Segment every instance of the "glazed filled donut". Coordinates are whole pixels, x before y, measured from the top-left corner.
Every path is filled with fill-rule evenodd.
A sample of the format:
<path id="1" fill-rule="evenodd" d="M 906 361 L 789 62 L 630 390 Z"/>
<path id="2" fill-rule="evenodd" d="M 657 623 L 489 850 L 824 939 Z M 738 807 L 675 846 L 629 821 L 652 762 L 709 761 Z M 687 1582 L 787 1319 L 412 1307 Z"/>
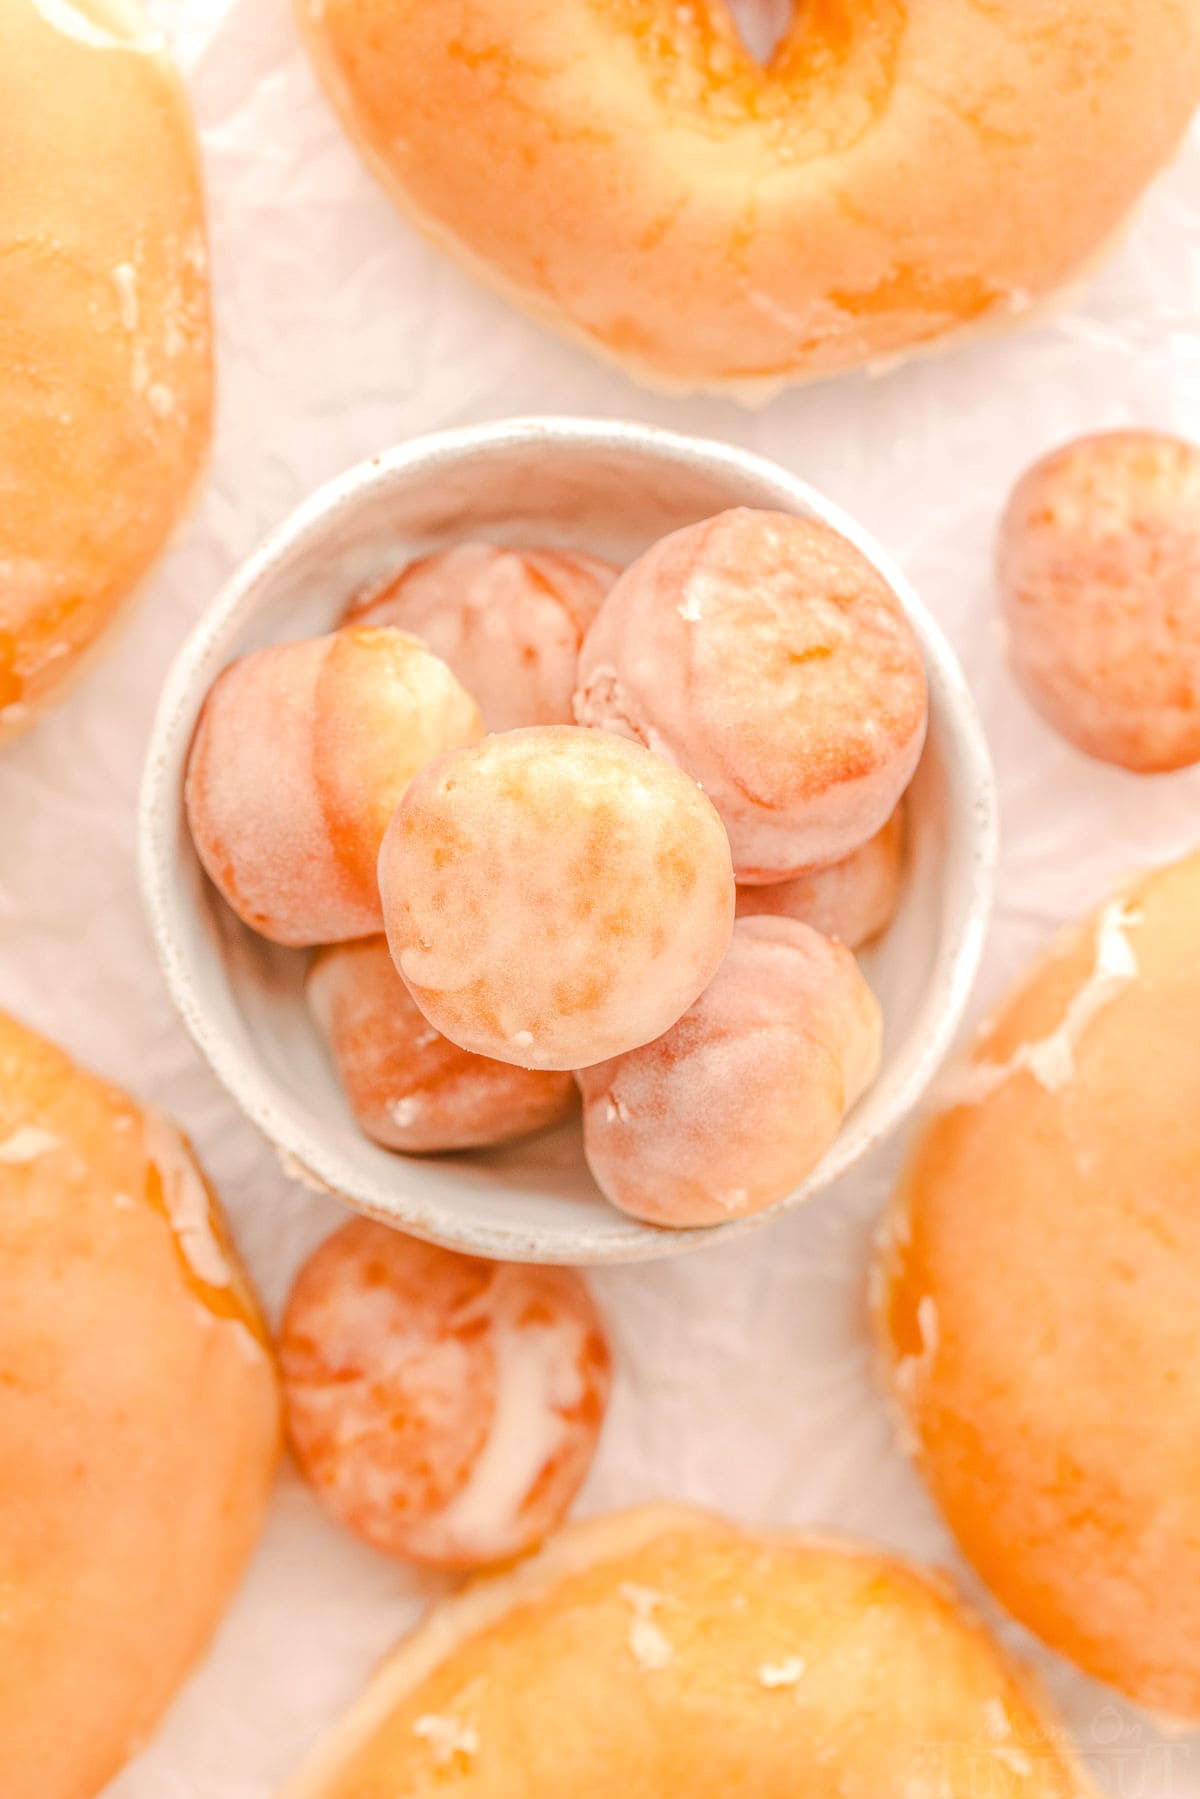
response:
<path id="1" fill-rule="evenodd" d="M 272 941 L 295 946 L 314 945 L 369 935 L 383 926 L 375 869 L 386 826 L 412 775 L 442 752 L 480 737 L 483 726 L 474 702 L 444 665 L 415 638 L 391 629 L 364 626 L 344 629 L 325 637 L 275 645 L 243 657 L 224 670 L 205 701 L 189 756 L 185 791 L 187 814 L 197 852 L 211 880 L 241 920 Z"/>
<path id="2" fill-rule="evenodd" d="M 130 0 L 0 0 L 0 496 L 0 739 L 25 727 L 74 677 L 84 656 L 163 547 L 196 482 L 211 437 L 212 377 L 206 238 L 197 149 L 184 91 L 160 44 Z"/>
<path id="3" fill-rule="evenodd" d="M 611 1366 L 603 1328 L 582 1278 L 570 1269 L 515 1266 L 479 1260 L 420 1243 L 372 1221 L 357 1218 L 327 1239 L 301 1269 L 289 1300 L 280 1336 L 280 1354 L 290 1438 L 302 1471 L 332 1516 L 377 1547 L 405 1559 L 441 1567 L 472 1568 L 509 1559 L 536 1545 L 562 1520 L 590 1465 L 607 1405 Z"/>
<path id="4" fill-rule="evenodd" d="M 1021 5 L 963 0 L 802 0 L 767 69 L 746 50 L 722 0 L 356 0 L 296 0 L 302 26 L 327 92 L 376 173 L 417 226 L 538 317 L 662 387 L 760 389 L 877 360 L 985 321 L 1007 321 L 1074 274 L 1101 248 L 1179 141 L 1200 92 L 1200 0 L 1024 0 Z"/>
<path id="5" fill-rule="evenodd" d="M 424 1017 L 398 974 L 383 936 L 329 947 L 315 957 L 307 982 L 308 1005 L 325 1034 L 345 1093 L 362 1131 L 384 1147 L 412 1154 L 468 1149 L 505 1143 L 558 1122 L 574 1109 L 578 1092 L 570 1073 L 530 1070 L 463 1051 L 437 1032 Z"/>
<path id="6" fill-rule="evenodd" d="M 580 1072 L 587 1160 L 601 1190 L 622 1210 L 650 1223 L 677 1227 L 719 1223 L 773 1206 L 797 1188 L 832 1144 L 846 1112 L 873 1080 L 880 1064 L 881 1011 L 849 951 L 789 917 L 739 919 L 721 970 L 686 1014 L 657 1041 Z"/>
<path id="7" fill-rule="evenodd" d="M 1086 754 L 1140 773 L 1168 771 L 1200 761 L 1200 447 L 1162 433 L 1125 430 L 1078 439 L 1043 459 L 1024 475 L 1013 493 L 1000 530 L 998 568 L 1010 662 L 1029 698 L 1050 724 Z"/>
<path id="8" fill-rule="evenodd" d="M 904 819 L 901 805 L 880 831 L 846 859 L 794 879 L 765 886 L 745 885 L 738 888 L 736 914 L 739 918 L 765 915 L 793 918 L 854 951 L 883 932 L 891 921 L 898 902 L 903 874 Z"/>
<path id="9" fill-rule="evenodd" d="M 378 864 L 387 937 L 396 966 L 429 1022 L 460 1047 L 524 1067 L 573 1071 L 649 1041 L 673 1024 L 714 976 L 730 939 L 735 899 L 728 840 L 716 812 L 695 782 L 667 761 L 610 734 L 567 727 L 540 727 L 502 734 L 448 756 L 416 776 L 389 826 Z"/>
<path id="10" fill-rule="evenodd" d="M 1200 1434 L 1200 1345 L 1195 1304 L 1199 1275 L 1200 1045 L 1200 854 L 1129 888 L 1060 940 L 1001 1010 L 942 1092 L 943 1105 L 914 1146 L 885 1236 L 877 1302 L 889 1374 L 909 1444 L 959 1544 L 1005 1607 L 1060 1653 L 1154 1712 L 1200 1723 L 1200 1497 L 1195 1446 Z"/>
<path id="11" fill-rule="evenodd" d="M 925 735 L 928 696 L 919 646 L 898 598 L 857 548 L 826 524 L 793 515 L 739 508 L 677 531 L 656 544 L 619 577 L 583 643 L 575 708 L 578 722 L 627 735 L 680 765 L 698 780 L 726 823 L 739 882 L 772 882 L 844 858 L 882 828 L 915 770 Z"/>
<path id="12" fill-rule="evenodd" d="M 1095 1799 L 1094 1790 L 1064 1748 L 1065 1736 L 1025 1674 L 963 1609 L 949 1580 L 836 1538 L 750 1533 L 697 1510 L 657 1507 L 604 1517 L 564 1531 L 536 1558 L 502 1578 L 478 1583 L 436 1610 L 390 1660 L 280 1799 L 422 1799 L 445 1790 L 466 1799 L 569 1793 L 593 1799 L 826 1799 L 931 1799 L 979 1794 L 1015 1799 Z"/>
<path id="13" fill-rule="evenodd" d="M 143 1743 L 212 1634 L 259 1533 L 278 1455 L 280 1420 L 274 1365 L 262 1321 L 210 1190 L 182 1138 L 168 1122 L 80 1069 L 36 1034 L 0 1013 L 0 1468 L 0 1782 L 6 1799 L 92 1799 Z"/>
<path id="14" fill-rule="evenodd" d="M 358 598 L 347 612 L 347 622 L 392 626 L 416 634 L 446 663 L 479 704 L 487 729 L 495 733 L 526 726 L 570 724 L 580 644 L 618 570 L 591 556 L 554 550 L 512 549 L 486 543 L 467 543 L 418 560 L 382 586 Z"/>

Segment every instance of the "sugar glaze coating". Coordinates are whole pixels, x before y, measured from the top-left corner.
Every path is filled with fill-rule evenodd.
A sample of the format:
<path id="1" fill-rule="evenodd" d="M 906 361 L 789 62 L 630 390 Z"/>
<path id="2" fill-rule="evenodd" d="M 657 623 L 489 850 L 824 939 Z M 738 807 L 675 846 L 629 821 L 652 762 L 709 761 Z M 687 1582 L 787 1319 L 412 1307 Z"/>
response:
<path id="1" fill-rule="evenodd" d="M 740 882 L 778 881 L 848 856 L 884 826 L 913 774 L 924 740 L 928 705 L 920 648 L 897 597 L 864 556 L 836 531 L 806 517 L 741 508 L 677 531 L 653 546 L 618 578 L 583 644 L 575 715 L 580 723 L 627 735 L 684 768 L 703 786 L 726 825 Z"/>
<path id="2" fill-rule="evenodd" d="M 329 1237 L 303 1265 L 289 1299 L 279 1340 L 290 1439 L 303 1471 L 323 1504 L 348 1528 L 390 1554 L 431 1565 L 466 1568 L 506 1560 L 539 1542 L 563 1517 L 591 1462 L 609 1396 L 610 1360 L 603 1329 L 584 1282 L 574 1271 L 486 1262 L 420 1243 L 372 1221 L 357 1218 Z"/>
<path id="3" fill-rule="evenodd" d="M 738 920 L 729 951 L 715 979 L 675 1026 L 651 1044 L 581 1072 L 586 1155 L 596 1180 L 613 1204 L 647 1222 L 670 1226 L 708 1225 L 757 1212 L 783 1199 L 805 1179 L 836 1137 L 845 1113 L 875 1077 L 881 1049 L 881 1013 L 850 952 L 791 918 L 761 917 Z"/>
<path id="4" fill-rule="evenodd" d="M 391 626 L 419 636 L 450 668 L 479 705 L 489 732 L 572 722 L 572 702 L 581 641 L 618 572 L 614 566 L 586 554 L 546 549 L 518 549 L 471 541 L 419 559 L 382 584 L 355 598 L 345 622 Z"/>
<path id="5" fill-rule="evenodd" d="M 571 1114 L 578 1096 L 571 1074 L 530 1070 L 463 1051 L 435 1030 L 418 1008 L 396 970 L 383 936 L 328 947 L 316 956 L 306 983 L 309 1006 L 325 1034 L 346 1096 L 363 1131 L 384 1147 L 411 1154 L 461 1150 L 503 1144 L 546 1127 Z"/>
<path id="6" fill-rule="evenodd" d="M 484 727 L 474 702 L 444 665 L 414 637 L 386 628 L 354 627 L 317 639 L 283 643 L 246 655 L 223 670 L 206 699 L 189 757 L 185 794 L 189 823 L 200 858 L 218 890 L 243 921 L 271 940 L 296 947 L 369 935 L 383 926 L 375 867 L 384 831 L 411 777 L 441 752 L 479 737 Z"/>
<path id="7" fill-rule="evenodd" d="M 728 842 L 717 813 L 695 782 L 667 761 L 612 735 L 563 726 L 508 732 L 443 758 L 414 779 L 390 826 L 380 855 L 379 876 L 388 939 L 397 967 L 429 1022 L 461 1047 L 529 1068 L 577 1069 L 659 1035 L 687 1008 L 716 972 L 732 929 L 734 890 Z"/>

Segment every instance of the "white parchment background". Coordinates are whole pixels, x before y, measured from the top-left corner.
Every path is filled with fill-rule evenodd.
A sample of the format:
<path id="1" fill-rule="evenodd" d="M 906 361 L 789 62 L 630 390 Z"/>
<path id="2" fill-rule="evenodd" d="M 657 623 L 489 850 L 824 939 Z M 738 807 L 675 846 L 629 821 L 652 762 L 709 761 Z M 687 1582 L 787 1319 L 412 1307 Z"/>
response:
<path id="1" fill-rule="evenodd" d="M 1033 456 L 1078 430 L 1141 422 L 1200 437 L 1200 134 L 1150 196 L 1122 248 L 1084 295 L 1026 331 L 876 378 L 850 378 L 785 397 L 758 414 L 722 402 L 658 399 L 541 333 L 413 237 L 375 190 L 321 99 L 296 43 L 285 0 L 158 0 L 195 99 L 207 162 L 219 324 L 221 403 L 216 453 L 206 492 L 116 649 L 66 707 L 0 757 L 0 1002 L 181 1120 L 213 1175 L 273 1314 L 300 1258 L 337 1220 L 337 1207 L 290 1183 L 199 1062 L 161 987 L 135 890 L 133 821 L 141 758 L 162 676 L 191 624 L 238 562 L 312 487 L 367 454 L 432 428 L 536 411 L 628 417 L 719 436 L 778 458 L 851 510 L 896 553 L 956 644 L 985 717 L 1000 772 L 1004 840 L 998 904 L 977 1011 L 1057 923 L 1099 897 L 1114 876 L 1200 841 L 1200 772 L 1145 782 L 1085 762 L 1042 729 L 1017 697 L 997 655 L 989 570 L 994 519 L 1013 478 Z M 703 1501 L 750 1521 L 817 1521 L 953 1563 L 953 1550 L 893 1445 L 873 1385 L 862 1310 L 866 1243 L 896 1159 L 891 1151 L 821 1202 L 726 1251 L 594 1277 L 614 1333 L 619 1373 L 612 1415 L 583 1504 L 589 1511 L 663 1495 Z M 142 1757 L 112 1786 L 110 1799 L 267 1799 L 435 1588 L 329 1526 L 290 1471 L 284 1474 L 265 1541 L 211 1655 Z M 1200 1793 L 1200 1736 L 1168 1740 L 1085 1681 L 1037 1654 L 1102 1783 L 1124 1799 L 1195 1799 Z"/>

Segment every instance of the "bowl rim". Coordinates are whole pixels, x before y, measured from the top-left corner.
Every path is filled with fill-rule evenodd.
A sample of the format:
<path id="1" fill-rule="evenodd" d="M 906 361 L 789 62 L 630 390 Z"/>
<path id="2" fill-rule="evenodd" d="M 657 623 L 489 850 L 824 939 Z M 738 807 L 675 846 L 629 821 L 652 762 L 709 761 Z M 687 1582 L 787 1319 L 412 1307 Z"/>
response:
<path id="1" fill-rule="evenodd" d="M 492 1259 L 572 1265 L 627 1264 L 685 1254 L 759 1229 L 830 1186 L 904 1125 L 926 1094 L 958 1031 L 978 972 L 991 913 L 999 848 L 998 791 L 983 725 L 958 660 L 943 630 L 892 557 L 857 520 L 788 468 L 758 453 L 706 437 L 637 423 L 600 418 L 527 415 L 420 435 L 359 462 L 321 485 L 276 525 L 210 601 L 176 653 L 162 687 L 149 737 L 137 808 L 137 861 L 142 900 L 166 988 L 196 1048 L 239 1110 L 272 1147 L 289 1177 L 404 1232 L 455 1250 Z M 747 1217 L 705 1227 L 666 1229 L 613 1213 L 627 1228 L 590 1236 L 585 1226 L 545 1243 L 537 1229 L 472 1224 L 449 1227 L 436 1204 L 405 1193 L 402 1179 L 391 1207 L 352 1193 L 317 1139 L 294 1132 L 271 1098 L 270 1079 L 252 1058 L 243 1058 L 206 1013 L 191 964 L 172 927 L 177 904 L 171 876 L 178 845 L 184 767 L 204 696 L 226 658 L 225 639 L 256 610 L 257 593 L 279 565 L 318 542 L 342 515 L 414 472 L 430 476 L 470 455 L 537 444 L 602 451 L 634 451 L 734 478 L 755 478 L 788 495 L 795 508 L 825 521 L 855 545 L 896 591 L 919 637 L 945 762 L 953 759 L 959 802 L 953 809 L 970 894 L 957 938 L 937 960 L 943 999 L 906 1074 L 867 1133 L 843 1130 L 807 1180 L 777 1205 Z"/>

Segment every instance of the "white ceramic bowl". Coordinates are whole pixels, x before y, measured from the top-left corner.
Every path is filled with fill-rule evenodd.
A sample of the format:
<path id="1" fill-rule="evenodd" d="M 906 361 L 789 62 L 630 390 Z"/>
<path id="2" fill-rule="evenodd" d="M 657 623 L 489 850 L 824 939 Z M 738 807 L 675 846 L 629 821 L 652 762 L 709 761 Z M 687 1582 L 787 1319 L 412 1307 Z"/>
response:
<path id="1" fill-rule="evenodd" d="M 375 458 L 321 489 L 278 530 L 217 597 L 184 647 L 165 685 L 151 741 L 141 798 L 140 853 L 144 898 L 168 986 L 189 1031 L 236 1103 L 276 1147 L 289 1173 L 413 1234 L 486 1257 L 579 1264 L 639 1260 L 682 1252 L 753 1227 L 760 1217 L 702 1230 L 668 1232 L 630 1220 L 603 1200 L 583 1164 L 576 1123 L 496 1152 L 404 1159 L 376 1147 L 358 1132 L 304 1003 L 305 955 L 269 945 L 238 923 L 206 882 L 191 844 L 183 808 L 184 764 L 204 696 L 229 660 L 266 644 L 328 631 L 355 588 L 411 557 L 471 537 L 582 548 L 625 563 L 666 532 L 738 504 L 820 517 L 851 539 L 900 594 L 919 636 L 929 678 L 931 715 L 928 745 L 912 789 L 906 885 L 897 918 L 863 965 L 884 1007 L 883 1070 L 820 1165 L 784 1205 L 793 1206 L 828 1186 L 899 1125 L 921 1097 L 951 1042 L 976 972 L 989 909 L 996 847 L 996 808 L 990 760 L 977 715 L 952 651 L 896 566 L 851 519 L 781 467 L 734 448 L 636 425 L 532 418 L 429 436 Z"/>

